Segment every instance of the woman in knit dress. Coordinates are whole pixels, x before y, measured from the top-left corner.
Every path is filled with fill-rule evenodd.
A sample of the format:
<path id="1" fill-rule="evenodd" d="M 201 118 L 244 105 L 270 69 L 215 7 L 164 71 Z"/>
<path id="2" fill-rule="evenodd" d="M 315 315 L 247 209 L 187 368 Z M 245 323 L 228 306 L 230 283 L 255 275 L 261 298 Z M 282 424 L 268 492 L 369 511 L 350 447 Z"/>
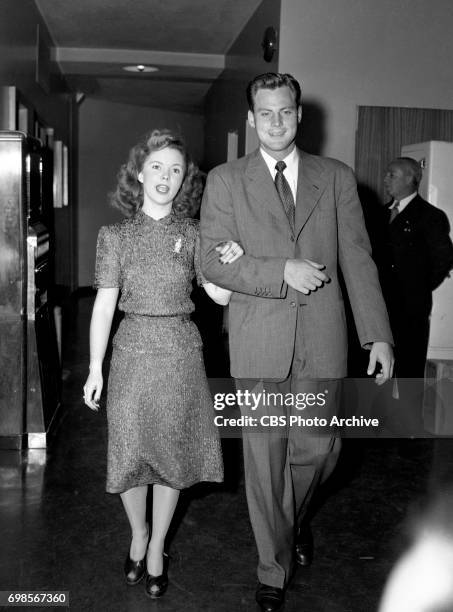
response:
<path id="1" fill-rule="evenodd" d="M 131 150 L 128 163 L 121 167 L 112 203 L 129 217 L 123 221 L 100 229 L 97 246 L 95 285 L 98 290 L 93 309 L 90 330 L 90 372 L 84 387 L 84 401 L 91 409 L 97 410 L 103 385 L 102 366 L 116 306 L 126 313 L 114 338 L 107 397 L 108 445 L 107 492 L 120 494 L 132 531 L 132 541 L 125 565 L 126 582 L 130 585 L 136 584 L 147 574 L 145 590 L 152 599 L 163 595 L 167 587 L 167 557 L 164 551 L 164 541 L 175 510 L 180 490 L 202 481 L 222 481 L 223 471 L 219 439 L 213 420 L 212 403 L 204 368 L 200 335 L 189 315 L 195 308 L 190 298 L 194 276 L 214 301 L 226 305 L 232 293 L 207 282 L 200 273 L 198 221 L 190 218 L 199 203 L 202 189 L 200 176 L 180 139 L 167 130 L 156 130 Z M 241 247 L 232 241 L 219 250 L 220 261 L 227 264 L 243 254 Z M 153 494 L 151 535 L 146 522 L 146 499 L 149 484 Z"/>

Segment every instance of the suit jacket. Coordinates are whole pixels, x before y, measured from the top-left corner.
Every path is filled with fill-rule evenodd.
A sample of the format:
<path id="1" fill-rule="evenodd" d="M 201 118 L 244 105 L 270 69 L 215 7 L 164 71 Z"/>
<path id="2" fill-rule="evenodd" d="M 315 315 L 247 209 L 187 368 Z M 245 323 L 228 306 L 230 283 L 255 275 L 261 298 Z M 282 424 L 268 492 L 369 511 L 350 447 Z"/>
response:
<path id="1" fill-rule="evenodd" d="M 432 307 L 432 292 L 444 279 L 453 266 L 453 245 L 449 235 L 449 223 L 446 214 L 417 195 L 394 220 L 390 225 L 386 223 L 382 241 L 376 253 L 376 257 L 385 298 L 391 314 L 403 321 L 408 318 L 428 318 Z M 389 215 L 388 207 L 384 214 Z"/>
<path id="2" fill-rule="evenodd" d="M 209 172 L 201 210 L 201 257 L 202 271 L 211 282 L 234 291 L 230 303 L 230 355 L 232 376 L 239 378 L 285 378 L 290 370 L 294 349 L 297 314 L 302 318 L 297 328 L 303 336 L 308 373 L 314 378 L 336 378 L 346 376 L 347 350 L 347 335 L 344 307 L 338 272 L 341 268 L 362 346 L 377 340 L 392 342 L 386 309 L 381 293 L 376 269 L 370 255 L 370 247 L 352 170 L 339 161 L 315 156 L 299 151 L 299 168 L 296 204 L 296 229 L 293 235 L 270 174 L 261 153 L 257 150 L 247 156 L 220 166 Z M 283 276 L 286 260 L 292 258 L 307 258 L 323 264 L 331 281 L 307 296 L 285 284 Z M 230 239 L 240 242 L 246 253 L 234 263 L 221 265 L 214 247 Z"/>

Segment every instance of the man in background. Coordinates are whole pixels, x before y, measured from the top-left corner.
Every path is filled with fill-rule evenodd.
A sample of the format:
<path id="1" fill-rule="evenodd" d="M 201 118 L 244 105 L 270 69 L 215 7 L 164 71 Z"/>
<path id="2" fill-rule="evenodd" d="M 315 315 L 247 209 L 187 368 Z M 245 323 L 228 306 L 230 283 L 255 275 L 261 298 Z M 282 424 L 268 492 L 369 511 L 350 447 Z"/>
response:
<path id="1" fill-rule="evenodd" d="M 392 411 L 393 415 L 400 414 L 401 420 L 395 432 L 404 437 L 415 436 L 423 431 L 422 408 L 423 382 L 429 335 L 429 322 L 432 305 L 432 291 L 440 285 L 453 266 L 453 246 L 449 234 L 450 228 L 446 214 L 420 197 L 418 189 L 422 176 L 422 170 L 418 162 L 412 158 L 400 157 L 389 164 L 384 180 L 386 190 L 392 199 L 385 209 L 385 221 L 375 254 L 395 344 L 395 374 L 398 379 L 398 394 L 401 400 L 400 409 Z M 409 449 L 402 444 L 401 449 Z"/>

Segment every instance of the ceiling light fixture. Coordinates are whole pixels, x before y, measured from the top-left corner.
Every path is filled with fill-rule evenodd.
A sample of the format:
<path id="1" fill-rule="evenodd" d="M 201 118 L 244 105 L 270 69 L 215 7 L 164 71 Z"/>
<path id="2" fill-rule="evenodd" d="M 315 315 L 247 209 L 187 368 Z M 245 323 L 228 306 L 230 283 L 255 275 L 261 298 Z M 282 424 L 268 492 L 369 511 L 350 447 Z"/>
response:
<path id="1" fill-rule="evenodd" d="M 154 66 L 149 66 L 141 64 L 136 64 L 138 65 L 131 65 L 125 66 L 124 65 L 123 70 L 131 72 L 144 73 L 155 72 L 159 70 L 160 69 Z"/>

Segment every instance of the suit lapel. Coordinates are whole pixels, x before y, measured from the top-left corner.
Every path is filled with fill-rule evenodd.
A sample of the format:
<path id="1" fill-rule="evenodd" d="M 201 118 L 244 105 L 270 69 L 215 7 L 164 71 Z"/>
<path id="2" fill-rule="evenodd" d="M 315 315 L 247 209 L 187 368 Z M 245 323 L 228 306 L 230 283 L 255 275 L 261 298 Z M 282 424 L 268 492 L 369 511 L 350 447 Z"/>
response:
<path id="1" fill-rule="evenodd" d="M 281 201 L 276 190 L 272 177 L 264 160 L 258 149 L 250 155 L 248 164 L 245 172 L 247 179 L 246 187 L 248 192 L 259 205 L 261 207 L 266 207 L 277 219 L 279 223 L 286 223 L 289 227 L 289 222 L 287 218 Z"/>
<path id="2" fill-rule="evenodd" d="M 419 208 L 417 207 L 417 203 L 420 198 L 417 194 L 409 203 L 400 214 L 396 217 L 395 222 L 400 217 L 404 219 L 406 217 L 414 217 L 414 218 L 418 216 Z"/>
<path id="3" fill-rule="evenodd" d="M 324 169 L 317 159 L 298 149 L 299 157 L 298 180 L 296 203 L 296 213 L 295 222 L 296 236 L 301 232 L 317 204 L 326 186 L 326 182 L 323 175 Z M 289 224 L 286 214 L 277 192 L 268 168 L 258 149 L 250 155 L 245 174 L 247 178 L 247 191 L 261 206 L 265 206 L 281 223 Z"/>
<path id="4" fill-rule="evenodd" d="M 323 177 L 323 168 L 316 159 L 300 150 L 299 151 L 299 158 L 298 181 L 296 204 L 296 236 L 300 233 L 311 215 L 319 200 L 326 186 L 325 180 Z"/>

